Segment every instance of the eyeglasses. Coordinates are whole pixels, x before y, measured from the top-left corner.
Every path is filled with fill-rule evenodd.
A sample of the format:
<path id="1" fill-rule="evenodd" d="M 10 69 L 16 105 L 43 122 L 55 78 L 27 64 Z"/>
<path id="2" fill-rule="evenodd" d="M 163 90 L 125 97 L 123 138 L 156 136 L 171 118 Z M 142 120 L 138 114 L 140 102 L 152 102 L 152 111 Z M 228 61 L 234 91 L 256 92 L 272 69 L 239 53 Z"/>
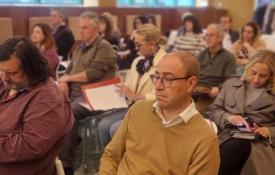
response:
<path id="1" fill-rule="evenodd" d="M 172 81 L 178 80 L 182 80 L 190 78 L 190 76 L 183 77 L 171 78 L 173 77 L 163 76 L 162 77 L 158 74 L 151 74 L 150 77 L 153 83 L 156 84 L 160 79 L 162 84 L 163 83 L 164 86 L 168 88 L 172 86 L 171 85 Z"/>

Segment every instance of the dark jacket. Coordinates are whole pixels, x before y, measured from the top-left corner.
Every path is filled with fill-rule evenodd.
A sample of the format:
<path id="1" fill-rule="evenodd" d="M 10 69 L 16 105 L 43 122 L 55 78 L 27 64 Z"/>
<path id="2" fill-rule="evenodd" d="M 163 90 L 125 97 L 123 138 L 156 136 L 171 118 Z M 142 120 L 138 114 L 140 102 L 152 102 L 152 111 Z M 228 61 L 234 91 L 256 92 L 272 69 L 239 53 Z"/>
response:
<path id="1" fill-rule="evenodd" d="M 230 30 L 229 29 L 229 33 L 232 44 L 233 43 L 239 39 L 239 32 L 238 31 Z"/>
<path id="2" fill-rule="evenodd" d="M 66 27 L 68 26 L 60 26 L 57 30 L 53 35 L 54 35 L 54 40 L 55 38 L 56 45 L 58 49 L 58 55 L 62 56 L 63 58 L 63 60 L 67 60 L 67 57 L 69 52 L 75 41 L 73 34 L 71 30 Z"/>

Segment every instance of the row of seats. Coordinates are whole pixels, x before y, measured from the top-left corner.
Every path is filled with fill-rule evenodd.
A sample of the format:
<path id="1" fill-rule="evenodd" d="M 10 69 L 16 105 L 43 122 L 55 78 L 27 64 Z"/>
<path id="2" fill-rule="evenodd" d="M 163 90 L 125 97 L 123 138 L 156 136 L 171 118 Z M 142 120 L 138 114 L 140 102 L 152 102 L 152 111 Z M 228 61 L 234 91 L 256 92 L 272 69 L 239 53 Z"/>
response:
<path id="1" fill-rule="evenodd" d="M 1 17 L 0 20 L 1 31 L 0 34 L 0 42 L 2 42 L 7 39 L 13 36 L 13 23 L 12 18 L 8 17 Z M 68 25 L 69 27 L 72 31 L 74 35 L 76 40 L 80 40 L 80 36 L 78 30 L 78 21 L 79 17 L 75 16 L 71 16 L 69 17 L 68 18 Z M 31 32 L 32 27 L 36 24 L 39 23 L 43 23 L 50 24 L 50 17 L 30 17 L 29 20 L 29 31 Z M 134 18 L 138 15 L 126 15 L 126 28 L 127 34 L 131 34 L 133 30 L 133 22 Z M 156 19 L 157 26 L 160 28 L 161 26 L 161 15 L 155 15 Z M 116 16 L 114 16 L 114 20 L 116 24 L 118 21 L 118 17 Z"/>

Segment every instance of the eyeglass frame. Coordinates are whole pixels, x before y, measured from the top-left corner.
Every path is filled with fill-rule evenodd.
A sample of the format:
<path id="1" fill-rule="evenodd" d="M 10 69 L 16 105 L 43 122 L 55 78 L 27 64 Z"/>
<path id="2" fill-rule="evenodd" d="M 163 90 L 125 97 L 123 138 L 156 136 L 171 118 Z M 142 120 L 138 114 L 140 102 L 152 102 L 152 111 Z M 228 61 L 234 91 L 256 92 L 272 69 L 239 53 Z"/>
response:
<path id="1" fill-rule="evenodd" d="M 149 76 L 152 82 L 155 84 L 160 80 L 163 85 L 167 88 L 171 87 L 171 83 L 176 80 L 182 80 L 190 78 L 192 76 L 179 77 L 171 78 L 163 76 L 159 76 L 159 79 L 155 81 L 154 78 L 155 80 L 155 75 L 157 74 L 150 74 Z M 169 85 L 168 85 L 164 83 L 165 81 L 169 83 Z"/>

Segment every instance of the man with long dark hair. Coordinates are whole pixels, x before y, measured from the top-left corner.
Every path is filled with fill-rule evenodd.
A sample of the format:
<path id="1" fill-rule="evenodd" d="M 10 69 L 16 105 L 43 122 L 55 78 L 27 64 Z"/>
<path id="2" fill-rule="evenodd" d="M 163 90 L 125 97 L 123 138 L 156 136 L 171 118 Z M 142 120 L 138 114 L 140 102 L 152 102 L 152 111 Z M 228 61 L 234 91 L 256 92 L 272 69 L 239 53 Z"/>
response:
<path id="1" fill-rule="evenodd" d="M 5 41 L 0 47 L 0 174 L 13 175 L 54 175 L 56 172 L 54 164 L 56 158 L 65 138 L 71 130 L 74 121 L 69 100 L 59 88 L 50 76 L 49 66 L 47 61 L 33 43 L 27 37 L 15 37 Z"/>

